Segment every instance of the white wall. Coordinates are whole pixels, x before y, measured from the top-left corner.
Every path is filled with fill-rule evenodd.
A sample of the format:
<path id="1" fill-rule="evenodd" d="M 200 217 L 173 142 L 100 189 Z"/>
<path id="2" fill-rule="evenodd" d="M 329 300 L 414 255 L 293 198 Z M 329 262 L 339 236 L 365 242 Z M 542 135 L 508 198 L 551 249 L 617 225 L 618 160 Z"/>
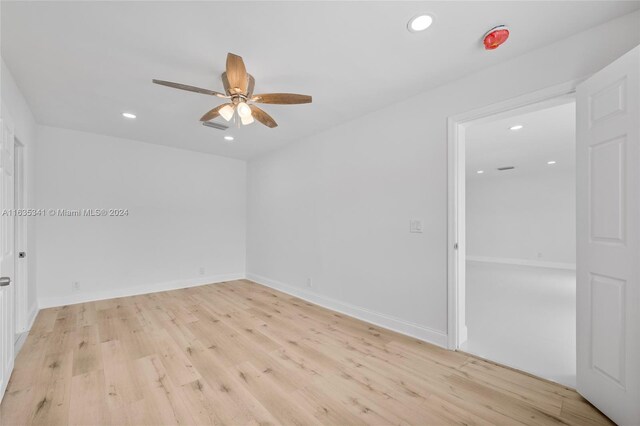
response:
<path id="1" fill-rule="evenodd" d="M 24 145 L 25 181 L 27 195 L 25 208 L 34 208 L 36 204 L 35 175 L 36 169 L 35 165 L 36 147 L 36 121 L 25 99 L 16 84 L 4 61 L 0 57 L 0 99 L 6 110 L 1 112 L 2 116 L 9 113 L 15 129 L 15 137 Z M 37 262 L 36 245 L 36 223 L 35 218 L 28 218 L 27 223 L 27 258 L 23 261 L 27 261 L 27 302 L 28 308 L 25 326 L 29 325 L 31 320 L 37 312 L 36 266 Z"/>
<path id="2" fill-rule="evenodd" d="M 250 162 L 248 172 L 248 276 L 258 281 L 442 345 L 446 344 L 447 316 L 447 117 L 591 74 L 640 43 L 639 13 L 634 13 L 515 59 L 430 91 L 292 144 L 281 150 Z M 408 223 L 413 217 L 424 220 L 424 234 L 408 234 Z M 313 287 L 307 285 L 307 277 L 313 277 Z"/>
<path id="3" fill-rule="evenodd" d="M 506 260 L 519 260 L 548 263 L 555 263 L 575 266 L 576 239 L 575 182 L 574 173 L 569 170 L 554 170 L 550 168 L 544 172 L 518 175 L 490 176 L 467 179 L 466 186 L 466 249 L 468 258 L 486 258 L 497 261 Z"/>
<path id="4" fill-rule="evenodd" d="M 130 210 L 128 217 L 38 217 L 38 295 L 42 307 L 187 286 L 242 277 L 245 271 L 246 179 L 246 162 L 134 141 L 57 128 L 38 126 L 38 207 L 46 209 L 123 208 Z M 72 291 L 72 282 L 80 282 L 80 291 Z"/>

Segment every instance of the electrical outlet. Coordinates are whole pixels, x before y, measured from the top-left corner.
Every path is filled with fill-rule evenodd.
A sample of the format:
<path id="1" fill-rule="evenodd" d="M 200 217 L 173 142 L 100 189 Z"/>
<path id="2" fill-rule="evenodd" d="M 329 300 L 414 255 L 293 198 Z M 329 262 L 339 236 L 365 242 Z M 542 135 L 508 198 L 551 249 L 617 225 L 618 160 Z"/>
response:
<path id="1" fill-rule="evenodd" d="M 313 283 L 312 278 L 307 278 L 306 285 L 307 283 L 307 287 L 313 287 Z"/>
<path id="2" fill-rule="evenodd" d="M 205 269 L 204 267 L 200 267 L 199 270 L 199 275 L 205 275 Z"/>
<path id="3" fill-rule="evenodd" d="M 80 290 L 80 283 L 76 281 L 75 281 L 73 282 L 72 283 L 72 291 L 76 292 Z"/>

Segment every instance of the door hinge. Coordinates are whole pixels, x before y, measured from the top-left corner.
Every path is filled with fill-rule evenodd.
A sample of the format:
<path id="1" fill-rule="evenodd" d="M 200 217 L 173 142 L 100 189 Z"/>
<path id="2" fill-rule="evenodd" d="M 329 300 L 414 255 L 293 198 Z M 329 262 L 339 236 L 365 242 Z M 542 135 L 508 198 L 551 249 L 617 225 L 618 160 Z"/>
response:
<path id="1" fill-rule="evenodd" d="M 456 243 L 458 242 L 454 243 L 454 250 L 458 250 L 458 243 Z"/>

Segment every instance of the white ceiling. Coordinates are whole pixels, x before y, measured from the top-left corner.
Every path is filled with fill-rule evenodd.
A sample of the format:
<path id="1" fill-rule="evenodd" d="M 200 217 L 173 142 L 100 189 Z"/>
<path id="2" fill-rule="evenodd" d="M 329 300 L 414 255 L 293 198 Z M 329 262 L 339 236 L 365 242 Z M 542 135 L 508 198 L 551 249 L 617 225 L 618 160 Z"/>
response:
<path id="1" fill-rule="evenodd" d="M 638 9 L 640 2 L 303 2 L 54 2 L 1 2 L 1 53 L 40 124 L 76 129 L 244 159 L 257 155 L 478 70 Z M 237 139 L 232 143 L 225 142 L 220 131 L 203 127 L 197 119 L 220 102 L 217 98 L 152 85 L 152 77 L 219 90 L 227 51 L 241 55 L 256 80 L 256 92 L 293 92 L 313 95 L 314 104 L 291 106 L 267 105 L 263 108 L 280 124 L 275 130 L 257 124 L 230 131 Z M 504 22 L 513 30 L 510 40 L 497 51 L 483 51 L 480 40 L 487 29 Z M 431 28 L 421 34 L 406 31 L 407 20 L 419 12 L 429 12 L 436 18 Z M 132 121 L 121 118 L 121 111 L 133 111 L 139 117 Z"/>
<path id="2" fill-rule="evenodd" d="M 466 170 L 468 179 L 485 179 L 493 177 L 506 177 L 527 174 L 539 174 L 551 170 L 575 170 L 575 101 L 555 106 L 470 126 L 466 131 Z M 507 171 L 498 171 L 497 167 L 514 166 L 515 169 Z M 522 129 L 515 131 L 509 129 L 515 125 L 523 125 Z M 547 161 L 556 161 L 556 164 L 548 165 Z M 484 174 L 477 174 L 477 170 L 483 170 Z"/>

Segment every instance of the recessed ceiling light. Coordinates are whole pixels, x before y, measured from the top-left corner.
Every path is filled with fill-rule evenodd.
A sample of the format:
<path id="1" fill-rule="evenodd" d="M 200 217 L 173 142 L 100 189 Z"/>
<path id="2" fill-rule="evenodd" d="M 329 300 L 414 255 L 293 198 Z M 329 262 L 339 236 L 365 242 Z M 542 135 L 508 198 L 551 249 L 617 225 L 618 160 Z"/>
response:
<path id="1" fill-rule="evenodd" d="M 410 32 L 418 32 L 426 30 L 432 24 L 433 20 L 432 16 L 426 14 L 422 14 L 414 17 L 409 21 L 407 27 Z"/>
<path id="2" fill-rule="evenodd" d="M 485 172 L 483 170 L 479 170 L 475 173 L 479 174 L 483 174 Z"/>
<path id="3" fill-rule="evenodd" d="M 510 126 L 510 130 L 515 131 L 519 130 L 523 128 L 523 125 L 515 125 L 511 127 Z"/>
<path id="4" fill-rule="evenodd" d="M 548 161 L 547 164 L 550 165 L 556 164 L 556 161 L 550 160 L 552 161 Z"/>
<path id="5" fill-rule="evenodd" d="M 129 119 L 135 119 L 136 117 L 136 115 L 128 112 L 124 112 L 123 111 L 122 116 Z"/>
<path id="6" fill-rule="evenodd" d="M 225 137 L 224 135 L 224 139 L 228 141 L 233 141 L 234 139 L 234 137 L 230 135 L 226 135 Z"/>

